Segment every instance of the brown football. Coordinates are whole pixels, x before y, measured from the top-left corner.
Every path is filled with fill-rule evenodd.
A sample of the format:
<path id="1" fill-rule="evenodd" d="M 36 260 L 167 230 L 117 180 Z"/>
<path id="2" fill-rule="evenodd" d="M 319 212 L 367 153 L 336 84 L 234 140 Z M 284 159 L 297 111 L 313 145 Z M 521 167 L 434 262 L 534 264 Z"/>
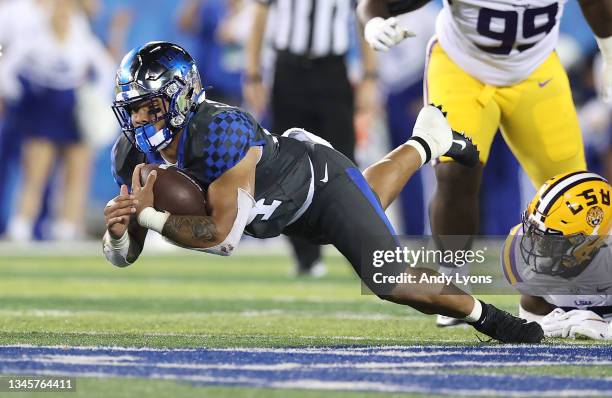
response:
<path id="1" fill-rule="evenodd" d="M 208 215 L 206 204 L 206 198 L 203 190 L 195 180 L 179 169 L 175 167 L 161 168 L 156 165 L 145 165 L 141 170 L 140 179 L 143 186 L 151 170 L 157 170 L 157 178 L 153 187 L 154 195 L 154 206 L 157 211 L 167 211 L 172 214 L 177 215 L 194 215 L 203 216 Z"/>

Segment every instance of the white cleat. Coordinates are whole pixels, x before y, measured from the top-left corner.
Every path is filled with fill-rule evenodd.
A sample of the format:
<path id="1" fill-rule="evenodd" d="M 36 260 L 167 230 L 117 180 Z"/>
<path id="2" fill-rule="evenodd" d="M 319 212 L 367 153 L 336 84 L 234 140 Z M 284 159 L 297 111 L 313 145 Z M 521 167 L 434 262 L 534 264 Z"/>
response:
<path id="1" fill-rule="evenodd" d="M 451 317 L 442 315 L 438 315 L 437 318 L 436 322 L 436 326 L 441 328 L 448 327 L 454 327 L 458 326 L 467 325 L 466 321 Z"/>
<path id="2" fill-rule="evenodd" d="M 291 271 L 291 276 L 298 277 L 304 277 L 321 278 L 327 275 L 328 271 L 327 266 L 323 262 L 319 261 L 315 263 L 310 269 L 306 270 L 301 270 L 297 268 L 299 267 L 294 268 L 292 272 Z"/>
<path id="3" fill-rule="evenodd" d="M 327 275 L 328 271 L 326 266 L 325 264 L 321 262 L 317 262 L 310 270 L 309 275 L 315 278 L 320 278 L 326 275 Z"/>

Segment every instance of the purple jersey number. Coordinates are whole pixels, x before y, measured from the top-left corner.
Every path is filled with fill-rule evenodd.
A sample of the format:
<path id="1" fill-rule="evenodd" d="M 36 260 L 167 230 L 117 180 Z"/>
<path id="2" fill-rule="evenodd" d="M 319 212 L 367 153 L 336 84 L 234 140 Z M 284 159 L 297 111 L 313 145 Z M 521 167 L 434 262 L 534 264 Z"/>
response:
<path id="1" fill-rule="evenodd" d="M 519 15 L 517 11 L 502 11 L 485 8 L 481 8 L 479 12 L 477 23 L 477 29 L 478 33 L 485 37 L 500 41 L 500 45 L 496 46 L 485 46 L 474 43 L 476 46 L 483 51 L 494 54 L 508 55 L 514 47 L 517 39 Z M 558 10 L 558 4 L 554 3 L 544 7 L 527 9 L 523 13 L 522 29 L 523 37 L 527 39 L 543 33 L 547 34 L 555 27 Z M 504 27 L 502 31 L 494 31 L 491 26 L 491 22 L 495 19 L 503 21 Z M 518 45 L 515 48 L 519 51 L 524 51 L 536 45 L 537 41 Z"/>

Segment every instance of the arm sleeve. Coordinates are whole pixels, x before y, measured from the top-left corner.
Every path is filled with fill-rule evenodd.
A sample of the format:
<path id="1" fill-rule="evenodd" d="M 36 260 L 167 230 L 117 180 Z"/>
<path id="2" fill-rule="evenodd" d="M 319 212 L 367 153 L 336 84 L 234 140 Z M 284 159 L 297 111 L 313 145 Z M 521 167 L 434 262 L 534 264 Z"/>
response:
<path id="1" fill-rule="evenodd" d="M 222 112 L 214 116 L 208 127 L 208 132 L 202 146 L 202 156 L 204 164 L 204 181 L 208 184 L 210 184 L 225 172 L 240 162 L 246 155 L 251 146 L 261 145 L 261 143 L 254 141 L 257 126 L 253 119 L 247 114 L 239 110 L 231 110 Z"/>

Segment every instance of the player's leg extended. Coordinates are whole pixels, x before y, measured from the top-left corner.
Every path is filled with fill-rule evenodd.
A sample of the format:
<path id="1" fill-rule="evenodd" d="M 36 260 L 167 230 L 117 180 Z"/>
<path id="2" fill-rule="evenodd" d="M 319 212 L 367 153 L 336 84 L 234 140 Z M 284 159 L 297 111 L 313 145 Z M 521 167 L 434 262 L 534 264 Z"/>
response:
<path id="1" fill-rule="evenodd" d="M 552 53 L 546 61 L 524 81 L 515 86 L 501 89 L 496 94 L 496 99 L 502 110 L 501 124 L 504 138 L 535 186 L 539 187 L 548 179 L 557 174 L 586 169 L 582 138 L 567 76 L 556 54 Z"/>
<path id="2" fill-rule="evenodd" d="M 488 157 L 491 144 L 499 123 L 500 111 L 493 99 L 495 88 L 484 84 L 472 77 L 452 62 L 438 44 L 434 44 L 429 51 L 424 87 L 424 97 L 426 102 L 440 104 L 448 114 L 448 121 L 454 130 L 463 131 L 473 139 L 479 150 L 481 163 L 485 164 Z M 441 162 L 436 165 L 437 188 L 430 204 L 430 219 L 432 232 L 437 235 L 471 235 L 478 232 L 478 198 L 482 169 L 482 165 L 470 169 L 453 162 L 448 158 L 440 158 Z"/>
<path id="3" fill-rule="evenodd" d="M 332 181 L 332 163 L 328 161 L 331 182 L 321 190 L 317 199 L 312 205 L 311 210 L 316 216 L 317 229 L 321 231 L 327 240 L 335 246 L 349 261 L 366 286 L 374 293 L 387 300 L 400 304 L 408 305 L 427 314 L 440 313 L 451 316 L 466 317 L 474 308 L 474 299 L 452 284 L 447 286 L 402 284 L 376 284 L 374 273 L 381 271 L 391 274 L 391 271 L 373 267 L 371 259 L 367 254 L 372 250 L 392 251 L 399 246 L 393 228 L 368 183 L 358 169 L 349 163 L 333 167 L 338 174 Z M 419 276 L 423 273 L 436 276 L 436 271 L 423 268 L 413 268 L 399 264 L 394 271 L 402 271 Z"/>
<path id="4" fill-rule="evenodd" d="M 442 111 L 431 105 L 427 105 L 421 109 L 415 123 L 411 138 L 387 155 L 381 160 L 364 171 L 365 179 L 380 199 L 382 207 L 386 208 L 398 195 L 409 179 L 420 166 L 431 159 L 446 154 L 463 163 L 472 167 L 478 163 L 478 152 L 470 140 L 459 134 L 452 131 Z"/>
<path id="5" fill-rule="evenodd" d="M 324 147 L 318 150 L 313 160 L 317 184 L 315 199 L 296 231 L 308 230 L 312 235 L 333 244 L 346 257 L 367 287 L 381 298 L 400 304 L 408 305 L 424 313 L 439 314 L 466 319 L 478 330 L 498 340 L 508 342 L 539 342 L 544 334 L 538 324 L 529 324 L 488 304 L 482 303 L 452 284 L 418 283 L 393 283 L 381 281 L 376 275 L 409 275 L 418 281 L 422 275 L 439 276 L 436 271 L 419 267 L 409 267 L 403 259 L 378 267 L 374 261 L 375 251 L 394 252 L 398 246 L 393 228 L 365 178 L 352 163 L 330 148 Z M 322 183 L 320 177 L 323 169 L 329 169 L 329 182 Z"/>
<path id="6" fill-rule="evenodd" d="M 383 209 L 386 209 L 395 199 L 412 176 L 421 166 L 421 159 L 420 155 L 414 147 L 407 145 L 401 145 L 388 154 L 381 160 L 373 165 L 364 170 L 363 174 L 368 183 L 379 198 Z"/>

